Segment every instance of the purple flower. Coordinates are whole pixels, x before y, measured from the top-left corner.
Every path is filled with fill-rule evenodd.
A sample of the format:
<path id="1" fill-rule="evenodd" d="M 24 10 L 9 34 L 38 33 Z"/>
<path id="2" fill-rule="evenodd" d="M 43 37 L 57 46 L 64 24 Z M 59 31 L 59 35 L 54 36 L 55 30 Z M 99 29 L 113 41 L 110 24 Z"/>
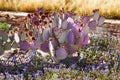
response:
<path id="1" fill-rule="evenodd" d="M 25 65 L 23 71 L 26 72 L 28 67 L 26 66 Z"/>
<path id="2" fill-rule="evenodd" d="M 23 80 L 23 74 L 18 73 L 17 76 L 21 78 L 18 80 Z"/>
<path id="3" fill-rule="evenodd" d="M 12 60 L 14 63 L 18 60 L 15 59 L 18 57 L 14 56 L 13 56 Z"/>
<path id="4" fill-rule="evenodd" d="M 96 70 L 96 69 L 95 65 L 92 65 L 92 70 Z"/>
<path id="5" fill-rule="evenodd" d="M 37 73 L 33 73 L 33 77 L 36 78 L 38 75 L 39 77 L 39 72 L 35 72 Z"/>
<path id="6" fill-rule="evenodd" d="M 120 54 L 118 54 L 118 59 L 120 59 Z"/>
<path id="7" fill-rule="evenodd" d="M 35 51 L 31 53 L 33 54 L 30 55 L 30 59 L 33 59 L 34 58 L 36 54 Z"/>

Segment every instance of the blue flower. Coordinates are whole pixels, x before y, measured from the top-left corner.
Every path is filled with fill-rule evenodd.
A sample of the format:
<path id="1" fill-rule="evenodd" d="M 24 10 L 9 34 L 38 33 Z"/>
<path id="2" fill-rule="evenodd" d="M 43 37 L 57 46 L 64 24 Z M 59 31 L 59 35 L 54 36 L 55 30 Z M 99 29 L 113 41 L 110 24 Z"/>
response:
<path id="1" fill-rule="evenodd" d="M 37 72 L 33 74 L 33 75 L 35 79 L 38 75 L 39 77 L 39 72 Z"/>
<path id="2" fill-rule="evenodd" d="M 36 53 L 35 51 L 31 53 L 33 54 L 30 55 L 30 59 L 33 59 L 35 57 Z"/>
<path id="3" fill-rule="evenodd" d="M 28 67 L 26 66 L 25 65 L 23 71 L 26 72 Z"/>
<path id="4" fill-rule="evenodd" d="M 120 54 L 118 54 L 118 59 L 120 59 Z"/>
<path id="5" fill-rule="evenodd" d="M 92 65 L 92 69 L 93 71 L 97 69 L 96 68 L 95 65 Z"/>
<path id="6" fill-rule="evenodd" d="M 12 60 L 14 63 L 18 60 L 15 59 L 18 57 L 14 56 L 13 56 Z"/>
<path id="7" fill-rule="evenodd" d="M 19 80 L 23 80 L 24 75 L 19 73 L 17 75 L 19 78 L 20 76 Z"/>

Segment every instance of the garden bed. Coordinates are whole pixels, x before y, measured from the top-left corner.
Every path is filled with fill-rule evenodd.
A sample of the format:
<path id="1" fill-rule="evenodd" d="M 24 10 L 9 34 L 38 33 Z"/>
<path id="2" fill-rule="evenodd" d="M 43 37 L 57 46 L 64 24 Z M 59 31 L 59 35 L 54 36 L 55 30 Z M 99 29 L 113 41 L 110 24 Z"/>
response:
<path id="1" fill-rule="evenodd" d="M 106 20 L 104 24 L 96 30 L 98 30 L 97 34 L 97 38 L 95 35 L 91 40 L 91 43 L 83 48 L 79 50 L 80 54 L 80 56 L 75 56 L 69 57 L 61 61 L 60 64 L 56 64 L 55 65 L 49 55 L 47 58 L 41 57 L 43 56 L 39 54 L 39 52 L 34 55 L 30 54 L 34 52 L 28 51 L 21 51 L 18 49 L 7 51 L 5 55 L 0 56 L 0 74 L 0 78 L 11 80 L 16 79 L 34 79 L 41 80 L 39 79 L 46 80 L 56 80 L 56 79 L 60 80 L 73 79 L 78 80 L 82 79 L 87 80 L 95 80 L 93 79 L 102 80 L 108 80 L 113 79 L 118 80 L 120 79 L 119 75 L 120 77 L 120 43 L 118 38 L 120 38 L 120 23 L 118 23 L 114 21 L 111 22 Z M 22 14 L 10 13 L 4 13 L 4 12 L 0 14 L 0 22 L 5 22 L 9 24 L 9 26 L 13 28 L 14 27 L 20 26 L 20 23 L 24 23 L 27 22 L 27 13 Z M 16 56 L 18 57 L 13 57 Z"/>

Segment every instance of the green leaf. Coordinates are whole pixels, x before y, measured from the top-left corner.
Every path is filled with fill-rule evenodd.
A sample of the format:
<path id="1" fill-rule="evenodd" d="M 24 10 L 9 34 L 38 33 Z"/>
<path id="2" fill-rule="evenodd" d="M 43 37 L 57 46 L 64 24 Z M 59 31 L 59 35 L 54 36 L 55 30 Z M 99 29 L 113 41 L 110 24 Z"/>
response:
<path id="1" fill-rule="evenodd" d="M 8 31 L 10 30 L 10 28 L 7 23 L 0 23 L 0 29 L 2 29 Z"/>

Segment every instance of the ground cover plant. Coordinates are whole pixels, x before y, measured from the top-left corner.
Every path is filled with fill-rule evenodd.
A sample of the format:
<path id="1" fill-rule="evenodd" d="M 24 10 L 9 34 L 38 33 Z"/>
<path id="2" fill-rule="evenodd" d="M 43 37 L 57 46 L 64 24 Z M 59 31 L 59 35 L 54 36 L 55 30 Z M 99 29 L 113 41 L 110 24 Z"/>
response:
<path id="1" fill-rule="evenodd" d="M 94 10 L 92 18 L 88 15 L 80 17 L 79 15 L 72 12 L 64 12 L 64 9 L 61 10 L 61 12 L 48 12 L 41 8 L 39 10 L 34 13 L 30 14 L 28 14 L 27 19 L 27 21 L 16 27 L 12 27 L 12 29 L 9 29 L 9 27 L 6 27 L 6 23 L 1 24 L 0 31 L 0 54 L 2 55 L 6 50 L 10 50 L 15 49 L 9 56 L 8 60 L 5 61 L 3 60 L 0 61 L 1 66 L 0 67 L 0 72 L 2 76 L 3 79 L 16 79 L 35 80 L 33 79 L 41 80 L 39 79 L 46 80 L 52 80 L 61 79 L 59 80 L 73 79 L 77 80 L 82 79 L 86 80 L 89 79 L 91 80 L 96 79 L 100 80 L 117 79 L 119 80 L 119 75 L 120 75 L 119 71 L 120 61 L 119 63 L 120 57 L 119 48 L 120 42 L 113 38 L 112 36 L 104 35 L 101 37 L 97 36 L 96 37 L 94 33 L 97 26 L 101 26 L 104 22 L 104 17 L 99 15 L 99 14 L 98 10 Z M 27 54 L 29 55 L 24 55 Z"/>

